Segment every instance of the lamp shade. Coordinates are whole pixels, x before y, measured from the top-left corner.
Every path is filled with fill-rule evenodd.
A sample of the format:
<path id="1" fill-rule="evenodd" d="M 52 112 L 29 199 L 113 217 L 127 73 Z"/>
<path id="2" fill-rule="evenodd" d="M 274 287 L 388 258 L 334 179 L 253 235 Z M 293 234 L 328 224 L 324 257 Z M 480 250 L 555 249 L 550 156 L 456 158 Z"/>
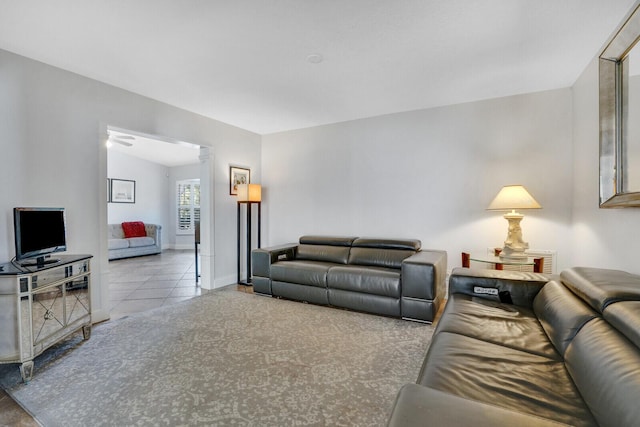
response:
<path id="1" fill-rule="evenodd" d="M 504 187 L 503 187 L 487 208 L 487 210 L 504 210 L 527 209 L 541 209 L 540 205 L 522 185 L 509 185 Z"/>
<path id="2" fill-rule="evenodd" d="M 242 184 L 237 186 L 237 201 L 242 202 L 261 202 L 261 185 L 257 184 Z"/>

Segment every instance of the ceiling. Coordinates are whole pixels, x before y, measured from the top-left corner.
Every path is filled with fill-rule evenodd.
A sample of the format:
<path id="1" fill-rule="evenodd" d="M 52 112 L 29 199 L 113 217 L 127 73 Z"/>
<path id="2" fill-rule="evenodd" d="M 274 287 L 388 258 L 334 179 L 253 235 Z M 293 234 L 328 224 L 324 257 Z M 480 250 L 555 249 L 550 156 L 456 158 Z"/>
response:
<path id="1" fill-rule="evenodd" d="M 0 48 L 31 58 L 261 134 L 270 133 L 385 114 L 571 86 L 634 5 L 635 0 L 231 0 L 55 0 L 0 0 Z M 319 64 L 307 60 L 313 54 L 322 56 Z"/>
<path id="2" fill-rule="evenodd" d="M 129 131 L 124 131 L 109 129 L 109 136 L 107 144 L 109 151 L 116 151 L 169 167 L 172 167 L 195 164 L 199 163 L 199 154 L 200 146 L 180 141 L 164 141 L 160 140 L 155 137 Z"/>

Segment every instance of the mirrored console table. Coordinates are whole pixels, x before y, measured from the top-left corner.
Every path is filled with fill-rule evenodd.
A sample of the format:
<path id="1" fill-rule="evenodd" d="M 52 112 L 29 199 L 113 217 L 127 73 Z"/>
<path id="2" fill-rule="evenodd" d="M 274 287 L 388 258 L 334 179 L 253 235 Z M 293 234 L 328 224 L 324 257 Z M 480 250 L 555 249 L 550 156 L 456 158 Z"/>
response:
<path id="1" fill-rule="evenodd" d="M 90 263 L 91 255 L 56 255 L 57 262 L 40 266 L 21 267 L 13 263 L 0 264 L 0 364 L 19 363 L 23 381 L 28 382 L 33 374 L 33 359 L 49 347 L 82 329 L 84 339 L 89 339 L 91 331 L 90 280 Z"/>

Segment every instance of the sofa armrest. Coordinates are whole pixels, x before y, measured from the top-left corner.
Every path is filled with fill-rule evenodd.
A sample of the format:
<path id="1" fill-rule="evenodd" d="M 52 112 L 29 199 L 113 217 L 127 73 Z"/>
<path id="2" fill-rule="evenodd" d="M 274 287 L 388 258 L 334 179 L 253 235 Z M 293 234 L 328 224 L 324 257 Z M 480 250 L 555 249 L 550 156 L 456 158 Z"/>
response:
<path id="1" fill-rule="evenodd" d="M 270 266 L 274 263 L 279 261 L 295 259 L 298 245 L 296 242 L 282 245 L 265 248 L 253 249 L 251 253 L 253 269 L 253 275 L 270 278 Z"/>
<path id="2" fill-rule="evenodd" d="M 148 237 L 152 237 L 154 240 L 156 246 L 160 248 L 162 247 L 161 238 L 161 231 L 162 227 L 161 225 L 151 224 L 145 224 L 145 231 Z"/>
<path id="3" fill-rule="evenodd" d="M 495 290 L 496 293 L 504 292 L 508 292 L 513 304 L 521 306 L 531 307 L 535 297 L 543 286 L 553 278 L 551 276 L 539 273 L 522 272 L 498 270 L 459 268 L 454 269 L 449 280 L 449 294 L 458 293 L 498 301 L 500 301 L 500 296 L 496 294 L 492 294 L 490 290 Z"/>
<path id="4" fill-rule="evenodd" d="M 565 425 L 548 419 L 517 412 L 467 399 L 415 384 L 408 384 L 403 386 L 398 394 L 387 427 L 421 427 L 427 425 L 431 427 L 464 427 L 468 426 L 481 427 L 509 426 L 546 427 L 556 427 Z"/>
<path id="5" fill-rule="evenodd" d="M 438 296 L 443 297 L 445 286 L 447 262 L 447 252 L 438 250 L 422 250 L 407 258 L 402 262 L 401 271 L 402 296 L 427 300 L 435 300 Z"/>

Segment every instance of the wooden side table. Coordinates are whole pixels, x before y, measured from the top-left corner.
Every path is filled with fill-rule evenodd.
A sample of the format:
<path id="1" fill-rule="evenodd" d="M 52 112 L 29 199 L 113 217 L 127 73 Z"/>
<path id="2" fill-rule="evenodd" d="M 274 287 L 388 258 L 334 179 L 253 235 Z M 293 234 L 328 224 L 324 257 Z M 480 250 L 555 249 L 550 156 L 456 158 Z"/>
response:
<path id="1" fill-rule="evenodd" d="M 471 261 L 490 264 L 494 264 L 496 270 L 503 270 L 504 265 L 523 266 L 533 266 L 533 271 L 537 273 L 542 273 L 544 268 L 544 258 L 538 257 L 530 257 L 519 259 L 500 258 L 499 256 L 494 256 L 487 254 L 475 253 L 469 254 L 471 253 L 462 252 L 462 266 L 468 268 L 469 268 Z"/>

